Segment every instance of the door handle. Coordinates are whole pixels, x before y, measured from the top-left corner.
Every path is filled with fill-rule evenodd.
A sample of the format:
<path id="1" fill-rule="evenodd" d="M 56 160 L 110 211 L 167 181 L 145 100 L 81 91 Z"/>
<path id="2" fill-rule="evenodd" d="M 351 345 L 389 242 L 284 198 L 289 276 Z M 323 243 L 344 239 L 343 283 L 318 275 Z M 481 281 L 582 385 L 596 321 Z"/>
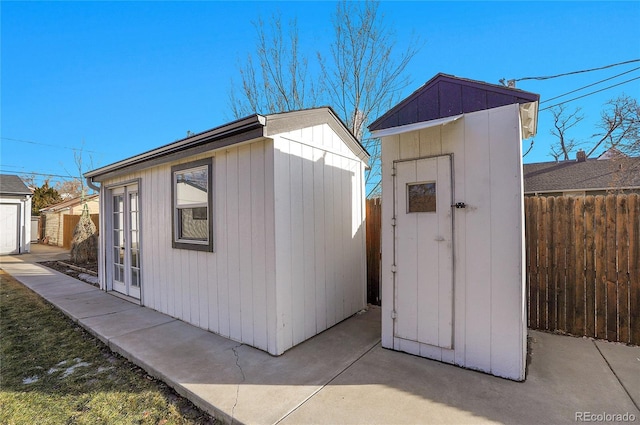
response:
<path id="1" fill-rule="evenodd" d="M 451 205 L 452 209 L 454 207 L 458 209 L 465 208 L 466 208 L 466 204 L 463 202 L 459 202 Z"/>

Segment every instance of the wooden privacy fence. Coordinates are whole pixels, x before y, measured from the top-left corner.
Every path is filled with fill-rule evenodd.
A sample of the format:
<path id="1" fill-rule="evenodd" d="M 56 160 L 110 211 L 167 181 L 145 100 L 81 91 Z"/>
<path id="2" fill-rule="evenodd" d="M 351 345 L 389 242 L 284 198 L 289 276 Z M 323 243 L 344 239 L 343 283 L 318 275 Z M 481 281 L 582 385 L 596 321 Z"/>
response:
<path id="1" fill-rule="evenodd" d="M 381 198 L 373 198 L 366 201 L 366 242 L 367 272 L 367 302 L 376 305 L 380 305 L 380 281 L 381 271 L 380 267 L 381 245 Z"/>
<path id="2" fill-rule="evenodd" d="M 80 219 L 81 215 L 63 215 L 63 248 L 70 249 L 73 237 L 74 230 Z M 91 219 L 96 227 L 99 234 L 99 214 L 91 214 Z"/>
<path id="3" fill-rule="evenodd" d="M 576 197 L 526 197 L 525 201 L 528 313 L 529 328 L 561 332 L 635 344 L 640 344 L 640 199 L 638 194 Z"/>

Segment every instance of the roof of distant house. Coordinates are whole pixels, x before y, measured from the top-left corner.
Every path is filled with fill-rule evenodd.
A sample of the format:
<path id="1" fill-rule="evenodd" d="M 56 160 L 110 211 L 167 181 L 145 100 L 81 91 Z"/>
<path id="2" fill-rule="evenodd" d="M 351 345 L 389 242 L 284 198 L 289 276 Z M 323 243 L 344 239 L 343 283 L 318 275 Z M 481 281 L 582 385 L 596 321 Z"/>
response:
<path id="1" fill-rule="evenodd" d="M 640 189 L 640 157 L 627 157 L 621 156 L 614 159 L 588 159 L 584 161 L 572 160 L 567 161 L 524 164 L 523 168 L 524 186 L 524 193 L 563 192 L 563 191 L 584 190 Z"/>
<path id="2" fill-rule="evenodd" d="M 62 210 L 80 205 L 84 202 L 81 197 L 77 197 L 72 199 L 66 200 L 56 204 L 41 209 L 40 212 L 57 212 Z M 98 198 L 99 194 L 89 195 L 85 196 L 85 201 L 91 201 Z"/>
<path id="3" fill-rule="evenodd" d="M 0 194 L 5 195 L 31 195 L 32 191 L 28 188 L 20 177 L 16 175 L 0 174 Z"/>

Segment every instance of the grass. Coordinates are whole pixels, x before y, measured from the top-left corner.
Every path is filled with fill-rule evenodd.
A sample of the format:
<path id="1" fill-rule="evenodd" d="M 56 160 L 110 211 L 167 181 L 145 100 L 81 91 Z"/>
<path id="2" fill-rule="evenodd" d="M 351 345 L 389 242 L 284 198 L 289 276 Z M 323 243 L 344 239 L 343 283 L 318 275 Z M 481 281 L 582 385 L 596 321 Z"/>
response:
<path id="1" fill-rule="evenodd" d="M 163 383 L 150 377 L 141 369 L 114 353 L 44 300 L 0 269 L 0 424 L 215 424 L 215 420 L 195 407 L 187 400 L 177 395 Z"/>

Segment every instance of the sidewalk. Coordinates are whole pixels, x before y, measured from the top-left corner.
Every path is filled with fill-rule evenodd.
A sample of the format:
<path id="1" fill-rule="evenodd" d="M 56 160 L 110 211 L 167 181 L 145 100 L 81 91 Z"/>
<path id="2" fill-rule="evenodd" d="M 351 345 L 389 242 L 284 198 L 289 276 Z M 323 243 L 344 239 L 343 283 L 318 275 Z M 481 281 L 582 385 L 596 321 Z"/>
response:
<path id="1" fill-rule="evenodd" d="M 380 348 L 380 310 L 374 307 L 339 324 L 277 357 L 195 327 L 163 314 L 128 302 L 35 263 L 65 255 L 58 250 L 36 246 L 33 254 L 0 257 L 0 267 L 53 304 L 116 351 L 167 383 L 200 407 L 228 423 L 265 424 L 337 424 L 500 423 L 574 423 L 578 412 L 635 415 L 635 421 L 640 423 L 640 348 L 530 331 L 531 361 L 526 382 L 519 383 Z"/>

